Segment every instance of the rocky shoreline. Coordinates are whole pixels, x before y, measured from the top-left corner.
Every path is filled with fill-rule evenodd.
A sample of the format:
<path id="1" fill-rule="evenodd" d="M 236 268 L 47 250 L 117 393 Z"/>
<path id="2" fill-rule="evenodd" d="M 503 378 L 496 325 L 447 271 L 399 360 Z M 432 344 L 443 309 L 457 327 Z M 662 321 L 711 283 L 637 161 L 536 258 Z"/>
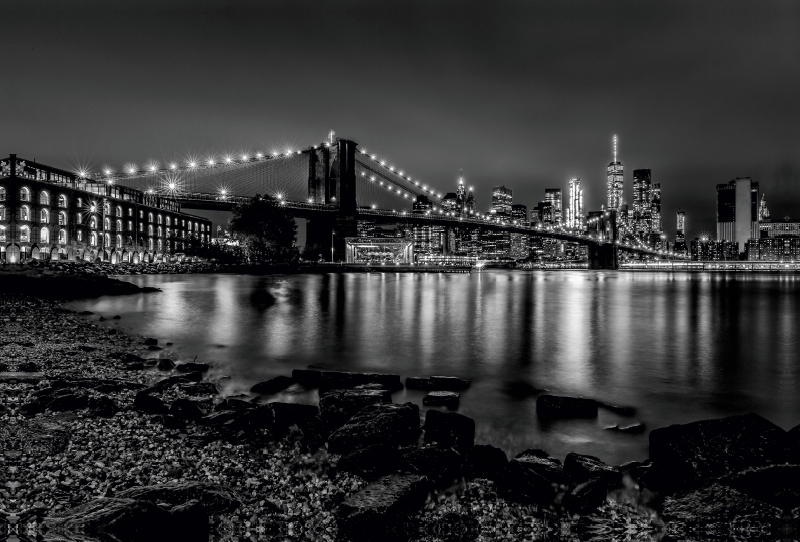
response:
<path id="1" fill-rule="evenodd" d="M 113 315 L 77 314 L 55 301 L 6 292 L 0 304 L 3 325 L 0 381 L 4 486 L 0 493 L 0 518 L 31 538 L 97 540 L 416 540 L 429 542 L 471 540 L 637 540 L 778 539 L 796 533 L 800 504 L 800 429 L 784 430 L 753 414 L 652 430 L 649 460 L 611 467 L 593 456 L 569 454 L 563 462 L 539 449 L 526 450 L 511 459 L 499 448 L 474 443 L 475 421 L 450 410 L 392 403 L 391 392 L 404 385 L 398 375 L 371 375 L 304 369 L 255 385 L 252 397 L 220 397 L 216 382 L 204 378 L 209 360 L 182 362 L 169 359 L 169 345 L 119 332 Z M 558 417 L 584 415 L 597 406 L 583 399 L 540 395 L 537 405 L 543 415 Z M 468 383 L 457 378 L 413 377 L 404 386 L 456 396 Z M 270 402 L 270 395 L 291 386 L 319 389 L 320 399 L 317 405 Z"/>

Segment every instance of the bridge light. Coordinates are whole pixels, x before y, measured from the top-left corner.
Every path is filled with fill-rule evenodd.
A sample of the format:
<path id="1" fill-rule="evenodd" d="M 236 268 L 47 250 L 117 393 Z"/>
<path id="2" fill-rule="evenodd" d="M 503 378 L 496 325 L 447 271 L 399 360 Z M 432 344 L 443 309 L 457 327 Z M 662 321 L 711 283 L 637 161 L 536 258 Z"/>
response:
<path id="1" fill-rule="evenodd" d="M 394 168 L 393 166 L 389 166 L 390 171 L 394 172 Z"/>
<path id="2" fill-rule="evenodd" d="M 381 166 L 385 166 L 386 164 L 386 162 L 382 160 L 381 163 L 380 161 Z"/>
<path id="3" fill-rule="evenodd" d="M 195 161 L 191 161 L 189 164 L 190 168 L 195 168 L 197 167 L 197 163 Z"/>
<path id="4" fill-rule="evenodd" d="M 105 169 L 104 172 L 104 174 L 108 176 L 109 175 L 111 175 L 111 170 L 109 169 Z"/>
<path id="5" fill-rule="evenodd" d="M 243 161 L 247 161 L 249 158 L 247 154 L 243 154 L 242 153 L 241 158 Z"/>
<path id="6" fill-rule="evenodd" d="M 371 159 L 376 160 L 377 160 L 377 156 L 373 154 L 372 156 L 371 154 Z"/>
<path id="7" fill-rule="evenodd" d="M 209 159 L 208 161 L 208 165 L 210 166 L 214 166 L 215 165 L 215 161 L 213 159 Z"/>
<path id="8" fill-rule="evenodd" d="M 132 166 L 127 169 L 128 174 L 133 175 L 135 172 L 135 168 Z"/>
<path id="9" fill-rule="evenodd" d="M 372 204 L 371 207 L 372 209 L 376 209 L 376 205 L 374 204 Z"/>
<path id="10" fill-rule="evenodd" d="M 401 176 L 404 176 L 404 174 L 402 170 L 397 173 Z"/>
<path id="11" fill-rule="evenodd" d="M 154 165 L 151 165 L 150 168 L 149 168 L 151 172 L 155 172 L 157 169 L 158 168 Z"/>
<path id="12" fill-rule="evenodd" d="M 276 196 L 278 200 L 283 200 L 283 195 L 279 193 L 280 194 L 276 194 L 278 195 Z"/>
<path id="13" fill-rule="evenodd" d="M 375 176 L 371 176 L 370 180 L 374 182 L 376 180 Z"/>
<path id="14" fill-rule="evenodd" d="M 226 156 L 225 159 L 225 163 L 230 164 L 232 162 L 232 158 L 230 156 Z"/>
<path id="15" fill-rule="evenodd" d="M 256 156 L 259 160 L 263 158 L 264 154 L 260 152 L 256 154 Z"/>
<path id="16" fill-rule="evenodd" d="M 276 152 L 274 152 L 273 151 L 272 156 L 276 158 L 277 156 L 278 158 L 279 154 L 276 150 Z"/>
<path id="17" fill-rule="evenodd" d="M 309 203 L 313 203 L 313 199 L 312 198 L 308 198 L 307 202 Z"/>
<path id="18" fill-rule="evenodd" d="M 177 169 L 177 164 L 173 163 L 172 164 L 171 163 L 169 167 L 172 171 L 173 170 Z"/>

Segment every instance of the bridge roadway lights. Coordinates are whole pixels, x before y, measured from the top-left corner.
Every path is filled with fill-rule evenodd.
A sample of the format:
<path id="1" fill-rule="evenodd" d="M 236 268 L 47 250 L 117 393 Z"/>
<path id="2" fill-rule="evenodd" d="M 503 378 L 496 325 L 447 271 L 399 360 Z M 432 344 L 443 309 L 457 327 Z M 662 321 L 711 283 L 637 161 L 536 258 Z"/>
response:
<path id="1" fill-rule="evenodd" d="M 588 246 L 589 269 L 618 269 L 618 245 L 610 243 L 590 243 Z"/>

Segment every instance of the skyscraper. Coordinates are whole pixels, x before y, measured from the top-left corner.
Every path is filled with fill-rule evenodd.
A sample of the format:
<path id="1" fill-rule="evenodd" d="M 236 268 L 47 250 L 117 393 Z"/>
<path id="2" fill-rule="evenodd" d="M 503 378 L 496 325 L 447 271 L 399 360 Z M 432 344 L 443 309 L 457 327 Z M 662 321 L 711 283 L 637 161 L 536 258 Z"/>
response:
<path id="1" fill-rule="evenodd" d="M 640 238 L 649 233 L 651 221 L 651 194 L 652 186 L 650 169 L 636 169 L 633 173 L 633 228 L 634 234 Z"/>
<path id="2" fill-rule="evenodd" d="M 581 186 L 581 182 L 580 178 L 571 178 L 568 182 L 568 196 L 567 209 L 566 228 L 576 230 L 583 231 L 584 227 L 583 202 L 583 192 Z"/>
<path id="3" fill-rule="evenodd" d="M 506 188 L 505 186 L 493 187 L 492 198 L 492 212 L 499 216 L 511 217 L 512 205 L 512 189 Z"/>
<path id="4" fill-rule="evenodd" d="M 677 213 L 677 220 L 676 237 L 674 245 L 674 252 L 681 254 L 686 254 L 688 250 L 685 238 L 685 212 L 679 210 Z"/>
<path id="5" fill-rule="evenodd" d="M 651 233 L 660 234 L 662 233 L 661 206 L 661 192 L 660 183 L 654 183 L 652 186 L 650 208 L 650 227 Z"/>
<path id="6" fill-rule="evenodd" d="M 456 199 L 458 210 L 457 215 L 469 214 L 466 206 L 467 202 L 467 192 L 466 187 L 463 180 L 463 176 L 460 176 L 458 182 L 458 186 L 456 194 L 457 198 Z"/>
<path id="7" fill-rule="evenodd" d="M 510 253 L 513 258 L 518 259 L 526 259 L 530 256 L 529 241 L 529 237 L 527 234 L 515 233 L 510 233 Z M 522 204 L 514 204 L 512 207 L 512 219 L 520 225 L 528 225 L 528 213 L 527 206 Z"/>
<path id="8" fill-rule="evenodd" d="M 748 177 L 735 179 L 726 184 L 717 184 L 717 239 L 738 243 L 740 251 L 744 251 L 749 238 L 759 238 L 759 184 Z"/>
<path id="9" fill-rule="evenodd" d="M 760 203 L 759 212 L 759 220 L 769 220 L 770 216 L 770 213 L 767 207 L 766 199 L 763 193 Z"/>
<path id="10" fill-rule="evenodd" d="M 607 167 L 607 199 L 606 210 L 617 210 L 622 206 L 623 188 L 623 164 L 617 160 L 617 138 L 615 134 L 613 139 L 614 159 Z"/>
<path id="11" fill-rule="evenodd" d="M 545 201 L 552 203 L 553 215 L 553 220 L 556 226 L 562 224 L 562 190 L 559 188 L 549 188 L 545 190 Z"/>

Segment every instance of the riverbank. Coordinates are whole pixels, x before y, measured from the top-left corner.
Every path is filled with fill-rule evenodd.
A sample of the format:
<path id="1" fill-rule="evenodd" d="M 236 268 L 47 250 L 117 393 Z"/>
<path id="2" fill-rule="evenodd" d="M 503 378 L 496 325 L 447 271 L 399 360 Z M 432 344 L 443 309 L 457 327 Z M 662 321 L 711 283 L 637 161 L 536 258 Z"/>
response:
<path id="1" fill-rule="evenodd" d="M 179 529 L 192 529 L 211 516 L 212 539 L 313 540 L 339 540 L 340 508 L 373 481 L 372 474 L 349 472 L 366 466 L 368 462 L 350 460 L 351 467 L 341 467 L 342 455 L 327 452 L 323 436 L 325 431 L 298 413 L 304 408 L 265 404 L 266 395 L 253 402 L 218 397 L 216 383 L 204 380 L 197 365 L 168 370 L 167 350 L 141 337 L 129 337 L 117 331 L 113 315 L 78 315 L 55 302 L 7 294 L 0 306 L 0 316 L 4 320 L 2 352 L 7 371 L 0 374 L 0 392 L 5 398 L 3 444 L 7 459 L 6 485 L 0 506 L 40 529 L 69 533 L 81 528 L 97 534 L 110 519 L 121 516 L 137 522 L 159 517 Z M 495 483 L 478 476 L 466 478 L 461 464 L 448 466 L 454 480 L 424 487 L 424 496 L 406 510 L 413 540 L 517 539 L 560 530 L 574 537 L 579 528 L 629 518 L 647 534 L 649 520 L 631 507 L 612 503 L 604 505 L 598 514 L 569 520 L 558 505 L 545 506 L 533 502 L 517 503 L 500 497 Z M 411 463 L 397 468 L 397 477 L 420 477 L 420 471 L 442 468 L 442 458 L 411 450 L 434 450 L 423 446 L 418 414 L 414 443 L 405 444 L 406 454 L 422 453 Z M 88 508 L 94 510 L 91 525 L 82 520 Z"/>

